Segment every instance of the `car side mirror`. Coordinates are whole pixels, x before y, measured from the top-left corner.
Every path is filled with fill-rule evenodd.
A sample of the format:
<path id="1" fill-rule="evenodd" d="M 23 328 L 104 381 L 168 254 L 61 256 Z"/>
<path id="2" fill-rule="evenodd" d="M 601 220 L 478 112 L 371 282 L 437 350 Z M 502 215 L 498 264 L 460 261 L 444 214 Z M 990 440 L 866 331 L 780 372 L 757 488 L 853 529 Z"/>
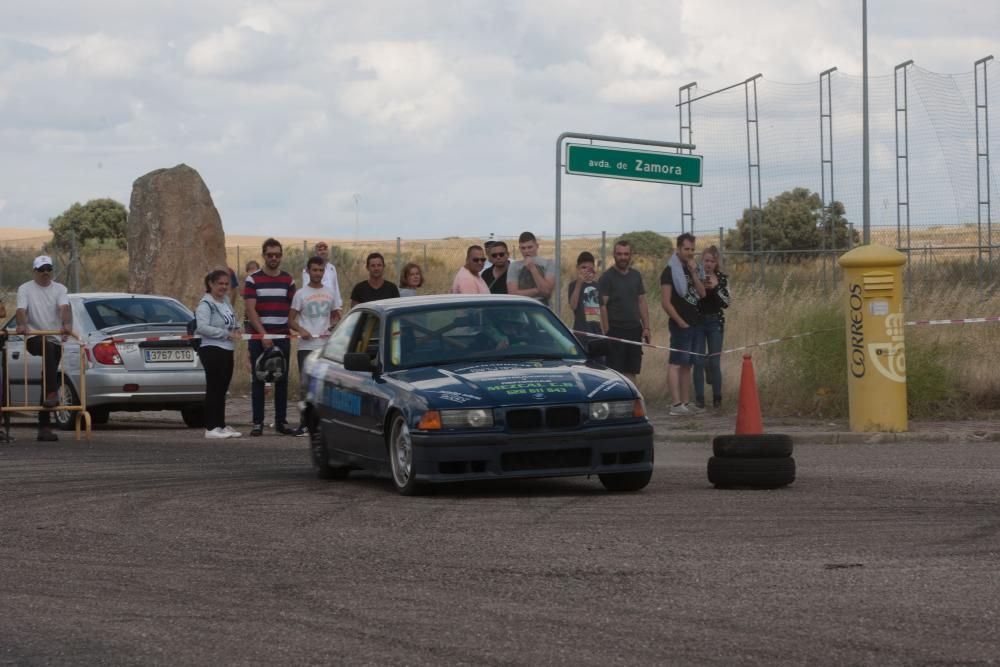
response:
<path id="1" fill-rule="evenodd" d="M 376 366 L 375 362 L 368 353 L 350 352 L 344 355 L 344 360 L 343 365 L 346 370 L 351 371 L 371 372 L 375 370 Z"/>
<path id="2" fill-rule="evenodd" d="M 601 339 L 592 339 L 588 341 L 586 349 L 588 357 L 592 358 L 596 357 L 607 356 L 609 347 L 607 340 Z"/>

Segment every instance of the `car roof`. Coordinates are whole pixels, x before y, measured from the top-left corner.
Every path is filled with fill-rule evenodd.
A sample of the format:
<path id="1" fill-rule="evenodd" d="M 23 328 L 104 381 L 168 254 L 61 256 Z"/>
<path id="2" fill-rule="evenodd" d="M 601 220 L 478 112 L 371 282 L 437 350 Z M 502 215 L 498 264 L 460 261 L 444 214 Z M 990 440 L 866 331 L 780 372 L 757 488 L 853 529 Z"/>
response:
<path id="1" fill-rule="evenodd" d="M 528 297 L 512 295 L 473 295 L 439 294 L 385 299 L 360 304 L 354 308 L 363 307 L 374 310 L 382 314 L 389 314 L 432 307 L 451 306 L 455 307 L 470 306 L 481 306 L 508 305 L 522 307 L 535 307 L 544 308 L 545 306 L 536 300 Z"/>

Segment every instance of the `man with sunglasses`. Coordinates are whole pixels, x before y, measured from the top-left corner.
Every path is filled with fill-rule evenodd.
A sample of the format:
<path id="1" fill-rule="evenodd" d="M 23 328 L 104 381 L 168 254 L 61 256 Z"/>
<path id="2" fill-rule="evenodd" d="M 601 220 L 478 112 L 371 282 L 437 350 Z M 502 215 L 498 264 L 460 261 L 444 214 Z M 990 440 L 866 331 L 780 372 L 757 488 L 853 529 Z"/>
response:
<path id="1" fill-rule="evenodd" d="M 467 250 L 465 266 L 460 268 L 453 281 L 451 292 L 455 294 L 490 294 L 490 289 L 480 275 L 486 260 L 485 254 L 481 245 L 471 245 Z"/>
<path id="2" fill-rule="evenodd" d="M 42 255 L 33 260 L 33 280 L 24 283 L 17 289 L 16 332 L 23 335 L 32 330 L 59 330 L 64 337 L 72 333 L 72 318 L 66 286 L 53 281 L 53 263 L 50 257 Z M 59 368 L 61 357 L 61 343 L 54 336 L 33 336 L 26 339 L 25 346 L 28 352 L 34 356 L 44 356 L 44 390 L 41 394 L 41 405 L 46 408 L 53 408 L 59 405 Z M 39 413 L 39 428 L 37 440 L 42 441 L 57 441 L 59 437 L 50 429 L 50 415 L 46 409 Z"/>
<path id="3" fill-rule="evenodd" d="M 484 245 L 491 265 L 482 270 L 481 277 L 489 288 L 490 292 L 494 294 L 507 294 L 507 274 L 510 261 L 508 247 L 504 241 L 489 241 Z"/>
<path id="4" fill-rule="evenodd" d="M 291 275 L 280 269 L 283 252 L 281 242 L 269 237 L 262 245 L 264 267 L 246 277 L 243 292 L 246 312 L 252 333 L 289 335 L 289 313 L 296 289 Z M 287 410 L 288 373 L 274 383 L 275 431 L 283 435 L 296 435 L 297 431 L 286 424 Z M 253 426 L 250 435 L 259 436 L 263 435 L 265 384 L 252 373 L 251 397 Z M 290 356 L 290 339 L 284 338 L 275 340 L 250 340 L 248 347 L 251 359 L 251 367 L 255 366 L 257 359 L 268 347 L 277 346 L 284 355 L 287 369 Z"/>

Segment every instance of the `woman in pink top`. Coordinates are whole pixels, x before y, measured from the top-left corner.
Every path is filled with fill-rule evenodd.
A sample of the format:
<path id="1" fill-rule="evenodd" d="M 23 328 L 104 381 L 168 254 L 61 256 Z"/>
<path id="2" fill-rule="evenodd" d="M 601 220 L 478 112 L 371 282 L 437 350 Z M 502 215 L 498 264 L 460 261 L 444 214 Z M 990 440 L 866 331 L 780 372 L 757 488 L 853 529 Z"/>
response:
<path id="1" fill-rule="evenodd" d="M 467 250 L 465 265 L 458 271 L 453 282 L 451 292 L 455 294 L 490 294 L 490 289 L 480 275 L 486 260 L 483 248 L 478 245 L 472 245 Z"/>

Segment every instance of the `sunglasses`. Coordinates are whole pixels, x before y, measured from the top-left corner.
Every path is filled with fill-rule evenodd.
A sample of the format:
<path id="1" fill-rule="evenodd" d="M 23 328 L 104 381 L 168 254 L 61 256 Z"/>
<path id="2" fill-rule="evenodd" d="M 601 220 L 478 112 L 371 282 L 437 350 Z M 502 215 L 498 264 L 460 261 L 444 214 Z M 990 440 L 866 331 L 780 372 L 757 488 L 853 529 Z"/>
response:
<path id="1" fill-rule="evenodd" d="M 495 253 L 491 253 L 490 256 L 492 258 L 501 258 L 506 256 L 508 254 L 505 252 L 497 252 Z"/>
<path id="2" fill-rule="evenodd" d="M 52 265 L 44 265 L 34 270 L 40 272 L 50 272 L 54 269 Z"/>
<path id="3" fill-rule="evenodd" d="M 473 257 L 475 258 L 471 258 L 471 261 L 475 263 L 485 263 L 486 259 L 485 257 Z"/>

